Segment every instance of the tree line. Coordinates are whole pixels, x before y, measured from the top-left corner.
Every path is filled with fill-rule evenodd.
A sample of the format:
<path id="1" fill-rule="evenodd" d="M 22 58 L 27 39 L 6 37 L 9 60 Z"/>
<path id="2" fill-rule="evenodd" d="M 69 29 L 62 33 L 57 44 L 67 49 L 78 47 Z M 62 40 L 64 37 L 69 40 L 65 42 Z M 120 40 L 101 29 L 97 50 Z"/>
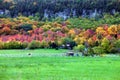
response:
<path id="1" fill-rule="evenodd" d="M 36 13 L 39 14 L 40 19 L 42 19 L 44 16 L 45 10 L 51 11 L 49 12 L 53 14 L 54 14 L 58 12 L 63 11 L 66 9 L 68 9 L 70 11 L 69 14 L 72 18 L 71 14 L 72 15 L 73 14 L 73 10 L 76 10 L 76 12 L 75 12 L 77 17 L 82 15 L 84 9 L 85 10 L 95 10 L 95 9 L 102 12 L 101 13 L 101 14 L 106 13 L 112 13 L 110 12 L 114 9 L 116 12 L 120 12 L 120 0 L 0 0 L 0 10 L 1 10 L 5 13 L 6 10 L 10 11 L 9 12 L 9 14 L 6 14 L 11 17 L 15 17 L 19 15 L 30 16 L 30 15 L 35 16 Z M 86 12 L 88 15 L 89 13 L 88 11 L 88 13 Z"/>

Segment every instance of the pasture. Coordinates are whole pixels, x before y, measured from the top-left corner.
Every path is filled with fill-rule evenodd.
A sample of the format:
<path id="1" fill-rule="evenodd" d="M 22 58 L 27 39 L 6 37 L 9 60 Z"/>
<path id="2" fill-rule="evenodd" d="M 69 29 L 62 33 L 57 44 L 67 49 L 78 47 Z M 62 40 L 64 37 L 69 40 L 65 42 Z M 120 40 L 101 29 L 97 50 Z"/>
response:
<path id="1" fill-rule="evenodd" d="M 80 57 L 74 56 L 75 57 L 68 56 L 60 55 L 68 51 L 66 50 L 61 50 L 45 49 L 41 49 L 39 50 L 0 50 L 0 80 L 120 80 L 120 58 L 119 56 L 105 57 Z M 28 55 L 28 53 L 31 53 L 31 55 Z"/>

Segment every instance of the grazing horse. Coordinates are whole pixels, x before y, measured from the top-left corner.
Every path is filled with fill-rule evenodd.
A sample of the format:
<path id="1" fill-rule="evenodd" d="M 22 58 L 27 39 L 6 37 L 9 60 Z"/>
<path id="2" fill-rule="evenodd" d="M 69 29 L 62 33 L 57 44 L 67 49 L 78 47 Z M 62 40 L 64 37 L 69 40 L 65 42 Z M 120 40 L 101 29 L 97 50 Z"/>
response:
<path id="1" fill-rule="evenodd" d="M 74 52 L 68 52 L 67 54 L 66 52 L 66 56 L 74 56 Z"/>
<path id="2" fill-rule="evenodd" d="M 28 56 L 31 56 L 33 54 L 29 53 L 28 52 Z"/>

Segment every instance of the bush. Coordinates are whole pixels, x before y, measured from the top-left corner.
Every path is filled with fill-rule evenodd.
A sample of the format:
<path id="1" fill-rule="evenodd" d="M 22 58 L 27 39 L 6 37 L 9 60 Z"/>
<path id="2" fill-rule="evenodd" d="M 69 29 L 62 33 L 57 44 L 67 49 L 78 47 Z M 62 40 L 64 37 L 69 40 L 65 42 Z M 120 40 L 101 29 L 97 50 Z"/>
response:
<path id="1" fill-rule="evenodd" d="M 3 42 L 0 42 L 0 49 L 3 49 Z"/>
<path id="2" fill-rule="evenodd" d="M 28 49 L 36 49 L 40 48 L 40 44 L 42 44 L 38 41 L 33 40 L 30 44 L 29 42 Z"/>
<path id="3" fill-rule="evenodd" d="M 102 48 L 107 52 L 109 51 L 110 41 L 108 39 L 104 38 L 101 43 Z"/>
<path id="4" fill-rule="evenodd" d="M 5 42 L 3 45 L 3 49 L 22 49 L 22 44 L 19 42 L 15 41 L 11 41 L 9 42 Z"/>
<path id="5" fill-rule="evenodd" d="M 94 52 L 92 47 L 89 47 L 88 50 L 88 54 L 92 56 L 94 56 Z"/>
<path id="6" fill-rule="evenodd" d="M 117 52 L 120 52 L 120 39 L 114 42 L 116 43 L 114 45 Z"/>
<path id="7" fill-rule="evenodd" d="M 115 46 L 116 48 L 120 48 L 120 39 L 116 41 L 115 42 Z"/>
<path id="8" fill-rule="evenodd" d="M 46 42 L 43 40 L 40 45 L 40 48 L 48 48 L 49 46 L 48 42 Z"/>
<path id="9" fill-rule="evenodd" d="M 84 51 L 85 47 L 84 45 L 77 45 L 79 46 L 75 46 L 74 49 L 75 50 L 82 52 Z"/>
<path id="10" fill-rule="evenodd" d="M 49 44 L 48 43 L 44 41 L 41 42 L 34 40 L 32 42 L 28 44 L 28 49 L 33 49 L 44 48 L 48 48 L 49 46 Z"/>
<path id="11" fill-rule="evenodd" d="M 94 47 L 92 48 L 95 54 L 100 55 L 104 53 L 105 52 L 103 48 L 104 47 L 98 46 L 96 47 Z"/>
<path id="12" fill-rule="evenodd" d="M 22 49 L 26 49 L 28 46 L 28 42 L 23 42 L 22 44 L 21 42 L 21 47 Z"/>
<path id="13" fill-rule="evenodd" d="M 62 42 L 65 46 L 66 49 L 71 48 L 69 49 L 73 49 L 74 46 L 76 46 L 75 40 L 74 42 L 71 38 L 63 38 Z"/>
<path id="14" fill-rule="evenodd" d="M 32 30 L 32 25 L 30 24 L 24 24 L 20 25 L 17 29 L 18 30 L 22 30 L 27 31 Z"/>

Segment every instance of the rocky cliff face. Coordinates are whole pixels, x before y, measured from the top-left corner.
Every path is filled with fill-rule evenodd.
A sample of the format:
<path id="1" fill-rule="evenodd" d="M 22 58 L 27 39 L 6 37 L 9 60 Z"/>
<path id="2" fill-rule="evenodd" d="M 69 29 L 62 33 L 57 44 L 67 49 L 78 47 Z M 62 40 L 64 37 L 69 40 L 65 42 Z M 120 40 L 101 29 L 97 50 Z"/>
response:
<path id="1" fill-rule="evenodd" d="M 120 12 L 120 1 L 118 0 L 15 0 L 11 2 L 1 2 L 3 0 L 0 0 L 0 10 L 0 14 L 6 14 L 12 17 L 15 17 L 21 14 L 25 16 L 30 16 L 30 15 L 34 16 L 37 12 L 38 13 L 40 18 L 50 18 L 63 17 L 61 18 L 66 19 L 70 17 L 77 17 L 81 16 L 83 17 L 87 17 L 91 18 L 92 17 L 101 16 L 105 13 L 115 14 L 116 12 Z"/>
<path id="2" fill-rule="evenodd" d="M 107 13 L 105 11 L 100 9 L 100 10 L 95 9 L 93 10 L 89 10 L 83 9 L 81 13 L 83 13 L 78 15 L 77 16 L 77 12 L 75 8 L 74 10 L 72 9 L 65 9 L 62 11 L 58 11 L 60 12 L 52 13 L 54 12 L 46 9 L 44 11 L 44 18 L 48 18 L 53 17 L 53 18 L 60 17 L 64 19 L 66 19 L 72 17 L 78 17 L 79 16 L 92 18 L 96 17 L 101 16 L 105 13 Z M 115 9 L 112 9 L 112 11 L 111 9 L 109 13 L 113 15 L 117 12 Z"/>

